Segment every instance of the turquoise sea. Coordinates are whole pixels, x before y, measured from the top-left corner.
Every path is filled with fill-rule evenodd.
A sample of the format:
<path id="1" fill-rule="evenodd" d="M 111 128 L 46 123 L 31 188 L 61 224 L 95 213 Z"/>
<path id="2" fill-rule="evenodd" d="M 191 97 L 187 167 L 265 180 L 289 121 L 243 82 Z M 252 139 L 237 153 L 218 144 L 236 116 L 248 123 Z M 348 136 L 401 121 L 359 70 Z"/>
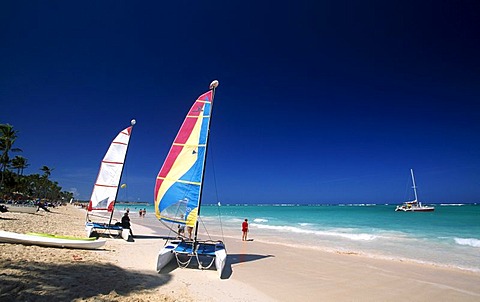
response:
<path id="1" fill-rule="evenodd" d="M 395 205 L 354 204 L 336 205 L 305 205 L 280 204 L 276 205 L 203 205 L 201 211 L 201 228 L 206 227 L 210 233 L 228 236 L 235 234 L 241 235 L 241 223 L 246 217 L 250 224 L 250 238 L 260 241 L 273 242 L 290 246 L 299 246 L 328 251 L 358 253 L 373 257 L 419 262 L 480 272 L 480 204 L 437 204 L 434 212 L 394 212 Z M 150 217 L 154 215 L 154 205 L 133 207 L 128 205 L 131 210 L 146 208 Z"/>

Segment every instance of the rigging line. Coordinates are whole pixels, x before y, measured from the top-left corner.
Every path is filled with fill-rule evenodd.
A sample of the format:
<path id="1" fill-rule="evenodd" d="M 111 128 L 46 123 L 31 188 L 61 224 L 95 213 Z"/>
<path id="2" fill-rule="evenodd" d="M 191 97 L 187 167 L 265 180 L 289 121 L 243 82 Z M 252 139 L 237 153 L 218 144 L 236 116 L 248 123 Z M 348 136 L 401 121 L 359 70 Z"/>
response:
<path id="1" fill-rule="evenodd" d="M 213 158 L 214 160 L 213 148 L 210 148 L 210 161 L 212 165 L 212 170 L 214 182 L 215 194 L 217 205 L 219 221 L 220 221 L 220 225 L 222 237 L 222 240 L 225 241 L 223 229 L 222 218 L 221 220 L 220 202 L 218 196 L 218 189 L 216 177 L 214 161 Z"/>
<path id="2" fill-rule="evenodd" d="M 200 217 L 198 217 L 197 220 L 200 220 L 205 231 L 209 239 L 209 240 L 213 240 L 212 239 L 204 222 L 202 218 Z"/>
<path id="3" fill-rule="evenodd" d="M 169 230 L 168 235 L 168 237 L 172 237 L 170 235 L 173 233 L 179 234 L 173 230 L 173 228 L 166 224 L 164 221 L 160 220 L 159 221 Z M 164 247 L 169 241 L 170 240 L 165 240 Z M 183 236 L 182 236 L 182 237 L 186 238 Z"/>

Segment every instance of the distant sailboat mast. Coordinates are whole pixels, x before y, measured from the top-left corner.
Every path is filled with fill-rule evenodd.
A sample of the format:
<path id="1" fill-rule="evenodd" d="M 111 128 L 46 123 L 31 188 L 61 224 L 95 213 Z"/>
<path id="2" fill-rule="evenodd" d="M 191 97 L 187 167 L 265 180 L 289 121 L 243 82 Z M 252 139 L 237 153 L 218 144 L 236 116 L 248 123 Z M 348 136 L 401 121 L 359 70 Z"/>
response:
<path id="1" fill-rule="evenodd" d="M 413 169 L 411 169 L 411 174 L 413 186 L 414 194 L 415 201 L 418 202 L 418 198 L 416 189 L 416 185 L 414 176 Z M 420 205 L 422 204 L 420 203 L 419 203 Z"/>

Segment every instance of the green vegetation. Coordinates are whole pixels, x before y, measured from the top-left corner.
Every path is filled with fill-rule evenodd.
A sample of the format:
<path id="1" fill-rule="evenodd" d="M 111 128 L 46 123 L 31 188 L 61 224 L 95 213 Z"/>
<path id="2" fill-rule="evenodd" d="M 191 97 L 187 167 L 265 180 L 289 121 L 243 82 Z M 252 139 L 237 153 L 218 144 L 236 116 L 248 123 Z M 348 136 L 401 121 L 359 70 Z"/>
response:
<path id="1" fill-rule="evenodd" d="M 10 199 L 21 200 L 42 199 L 44 198 L 56 202 L 56 201 L 69 200 L 73 197 L 72 193 L 63 191 L 57 182 L 51 181 L 49 178 L 53 170 L 47 166 L 41 167 L 42 175 L 38 174 L 23 175 L 24 169 L 29 166 L 28 161 L 25 157 L 17 155 L 11 159 L 11 153 L 23 152 L 21 149 L 13 147 L 19 133 L 14 129 L 12 125 L 6 124 L 0 124 L 0 198 L 5 200 Z"/>

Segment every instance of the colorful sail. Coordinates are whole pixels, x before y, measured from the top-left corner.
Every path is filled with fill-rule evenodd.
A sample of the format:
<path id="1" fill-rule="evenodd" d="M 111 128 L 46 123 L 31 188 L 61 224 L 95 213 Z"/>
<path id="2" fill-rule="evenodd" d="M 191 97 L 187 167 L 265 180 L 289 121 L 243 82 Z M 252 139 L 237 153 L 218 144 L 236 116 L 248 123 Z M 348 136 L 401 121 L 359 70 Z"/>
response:
<path id="1" fill-rule="evenodd" d="M 113 212 L 115 202 L 126 156 L 129 142 L 135 120 L 132 120 L 132 126 L 126 128 L 119 133 L 112 142 L 103 159 L 100 168 L 89 203 L 87 210 L 89 211 L 97 210 Z"/>
<path id="2" fill-rule="evenodd" d="M 207 143 L 214 91 L 210 90 L 199 97 L 195 102 L 188 113 L 176 137 L 164 163 L 157 177 L 154 194 L 155 198 L 155 209 L 157 218 L 164 221 L 195 226 L 201 194 L 201 186 L 205 161 Z M 211 89 L 217 87 L 211 85 Z"/>

